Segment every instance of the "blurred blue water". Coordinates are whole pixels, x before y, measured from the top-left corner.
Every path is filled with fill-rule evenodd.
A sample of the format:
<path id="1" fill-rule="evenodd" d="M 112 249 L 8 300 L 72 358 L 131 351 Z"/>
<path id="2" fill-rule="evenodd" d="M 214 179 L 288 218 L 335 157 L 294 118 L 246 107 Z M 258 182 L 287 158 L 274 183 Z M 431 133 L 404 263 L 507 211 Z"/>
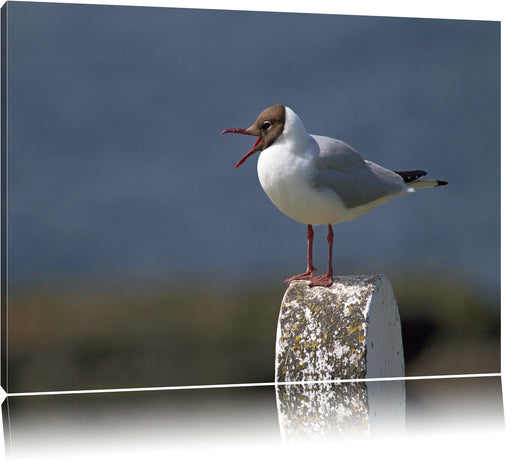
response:
<path id="1" fill-rule="evenodd" d="M 186 277 L 212 278 L 235 283 L 257 278 L 281 280 L 304 269 L 306 250 L 305 228 L 277 211 L 259 187 L 254 158 L 235 171 L 233 166 L 253 145 L 246 137 L 218 136 L 224 128 L 250 125 L 262 109 L 281 102 L 298 112 L 309 132 L 344 139 L 368 159 L 395 170 L 424 169 L 433 177 L 450 181 L 449 186 L 398 198 L 361 218 L 335 227 L 334 266 L 337 274 L 431 270 L 441 274 L 459 274 L 493 294 L 500 289 L 500 23 L 492 22 L 414 19 L 28 3 L 9 3 L 8 55 L 9 99 L 8 113 L 9 269 L 10 284 L 27 285 L 50 278 L 94 279 L 115 276 L 136 280 L 185 273 Z M 315 248 L 315 265 L 323 270 L 326 259 L 325 228 L 318 227 Z"/>

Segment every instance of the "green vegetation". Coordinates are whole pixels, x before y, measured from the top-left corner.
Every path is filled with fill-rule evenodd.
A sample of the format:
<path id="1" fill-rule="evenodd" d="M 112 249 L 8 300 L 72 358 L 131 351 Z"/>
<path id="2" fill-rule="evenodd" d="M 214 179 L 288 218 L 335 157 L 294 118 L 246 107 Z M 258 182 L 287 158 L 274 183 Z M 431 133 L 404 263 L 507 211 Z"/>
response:
<path id="1" fill-rule="evenodd" d="M 265 289 L 242 287 L 231 290 L 223 287 L 191 286 L 179 283 L 141 287 L 105 283 L 86 287 L 59 287 L 55 285 L 11 292 L 9 302 L 9 386 L 11 392 L 76 389 L 116 388 L 224 383 L 273 382 L 275 331 L 280 305 L 286 286 L 282 285 L 271 286 L 265 285 Z M 390 278 L 397 298 L 402 319 L 407 375 L 427 375 L 449 373 L 499 372 L 499 310 L 471 289 L 456 282 L 423 277 L 419 278 Z"/>

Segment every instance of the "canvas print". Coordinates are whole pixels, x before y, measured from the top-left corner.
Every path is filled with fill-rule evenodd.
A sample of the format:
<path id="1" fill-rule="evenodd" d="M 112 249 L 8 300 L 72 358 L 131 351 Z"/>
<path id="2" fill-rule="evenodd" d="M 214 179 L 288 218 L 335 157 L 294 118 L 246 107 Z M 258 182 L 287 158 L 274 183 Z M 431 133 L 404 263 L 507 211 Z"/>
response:
<path id="1" fill-rule="evenodd" d="M 44 3 L 7 2 L 2 13 L 2 297 L 3 387 L 11 393 L 274 382 L 277 321 L 289 277 L 312 269 L 308 257 L 310 227 L 315 276 L 341 276 L 386 275 L 399 308 L 405 377 L 500 372 L 500 23 L 496 21 L 405 18 Z M 233 128 L 247 130 L 258 120 L 251 137 L 220 133 Z M 296 141 L 313 139 L 317 144 L 295 150 Z M 301 170 L 297 158 L 308 157 L 310 163 Z M 251 156 L 234 168 L 256 142 Z M 331 175 L 347 175 L 341 184 Z M 329 277 L 315 281 L 329 287 Z M 287 155 L 284 167 L 276 153 Z"/>

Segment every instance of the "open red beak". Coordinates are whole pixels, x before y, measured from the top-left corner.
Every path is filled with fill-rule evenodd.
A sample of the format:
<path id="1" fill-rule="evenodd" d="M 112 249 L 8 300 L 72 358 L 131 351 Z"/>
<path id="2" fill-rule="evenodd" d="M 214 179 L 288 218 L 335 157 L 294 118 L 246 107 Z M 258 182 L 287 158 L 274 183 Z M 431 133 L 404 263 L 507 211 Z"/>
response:
<path id="1" fill-rule="evenodd" d="M 235 169 L 239 167 L 242 164 L 252 155 L 258 151 L 258 146 L 262 139 L 261 137 L 258 137 L 257 141 L 249 152 L 236 164 Z M 221 135 L 227 133 L 232 133 L 256 136 L 245 129 L 239 128 L 230 128 L 232 129 L 227 129 L 221 132 Z"/>

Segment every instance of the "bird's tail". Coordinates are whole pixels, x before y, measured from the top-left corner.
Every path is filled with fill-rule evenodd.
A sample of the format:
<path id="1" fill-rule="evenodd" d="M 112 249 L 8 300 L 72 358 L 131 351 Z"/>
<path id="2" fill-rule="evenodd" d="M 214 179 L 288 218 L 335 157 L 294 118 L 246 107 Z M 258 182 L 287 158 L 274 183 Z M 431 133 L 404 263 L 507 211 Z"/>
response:
<path id="1" fill-rule="evenodd" d="M 449 184 L 448 183 L 448 182 L 441 180 L 416 180 L 406 184 L 411 187 L 415 190 L 430 188 L 445 185 Z"/>
<path id="2" fill-rule="evenodd" d="M 416 170 L 412 171 L 394 171 L 399 175 L 400 175 L 406 184 L 416 190 L 430 188 L 448 184 L 448 182 L 441 180 L 418 179 L 428 174 L 427 172 L 420 170 Z"/>

